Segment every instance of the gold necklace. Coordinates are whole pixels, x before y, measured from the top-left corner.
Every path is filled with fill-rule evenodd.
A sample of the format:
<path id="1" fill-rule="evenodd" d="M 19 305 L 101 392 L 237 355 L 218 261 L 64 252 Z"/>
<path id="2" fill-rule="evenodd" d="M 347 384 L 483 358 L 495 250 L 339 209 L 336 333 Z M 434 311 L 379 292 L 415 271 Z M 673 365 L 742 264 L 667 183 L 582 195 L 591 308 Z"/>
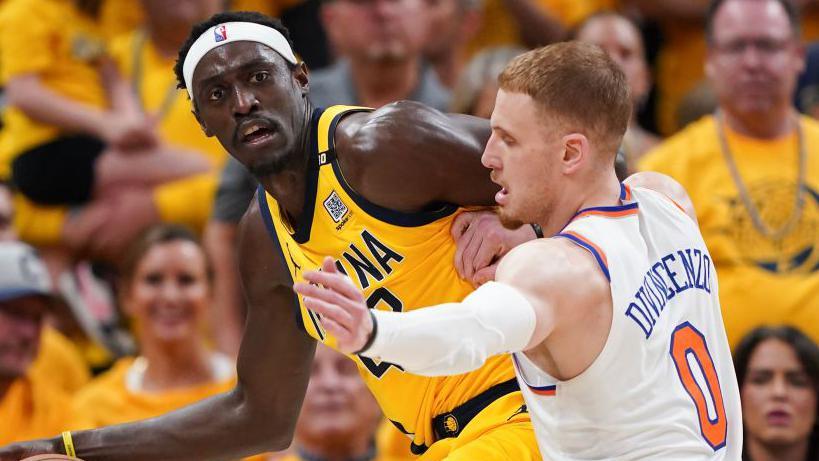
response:
<path id="1" fill-rule="evenodd" d="M 798 116 L 794 116 L 796 124 L 798 151 L 798 166 L 797 181 L 793 210 L 787 221 L 777 229 L 772 229 L 763 219 L 740 175 L 738 168 L 735 162 L 726 138 L 724 124 L 724 118 L 721 112 L 717 112 L 715 116 L 721 151 L 740 197 L 756 230 L 763 236 L 776 242 L 780 242 L 794 230 L 801 217 L 804 206 L 805 180 L 807 157 L 801 125 Z"/>

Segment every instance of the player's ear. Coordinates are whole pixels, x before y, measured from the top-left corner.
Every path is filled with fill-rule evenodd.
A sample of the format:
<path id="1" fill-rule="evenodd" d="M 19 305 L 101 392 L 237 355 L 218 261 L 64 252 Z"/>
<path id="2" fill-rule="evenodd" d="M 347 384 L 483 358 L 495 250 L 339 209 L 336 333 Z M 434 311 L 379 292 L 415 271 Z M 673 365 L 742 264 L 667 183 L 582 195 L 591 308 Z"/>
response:
<path id="1" fill-rule="evenodd" d="M 301 93 L 303 97 L 306 97 L 309 91 L 309 71 L 306 64 L 303 61 L 296 65 L 292 72 L 294 79 L 300 87 Z"/>
<path id="2" fill-rule="evenodd" d="M 572 133 L 563 137 L 563 154 L 561 160 L 565 174 L 575 171 L 584 160 L 588 154 L 589 148 L 589 142 L 585 135 L 578 133 Z"/>

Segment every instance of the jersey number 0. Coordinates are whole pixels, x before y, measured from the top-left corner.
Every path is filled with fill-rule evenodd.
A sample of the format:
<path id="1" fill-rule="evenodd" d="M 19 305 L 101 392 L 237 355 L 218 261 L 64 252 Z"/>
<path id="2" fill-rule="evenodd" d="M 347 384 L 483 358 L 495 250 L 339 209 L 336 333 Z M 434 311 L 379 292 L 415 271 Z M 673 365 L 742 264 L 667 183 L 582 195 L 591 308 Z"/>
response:
<path id="1" fill-rule="evenodd" d="M 684 322 L 676 327 L 671 337 L 670 353 L 676 367 L 677 372 L 683 386 L 695 405 L 702 436 L 715 452 L 725 446 L 727 435 L 727 426 L 726 415 L 719 380 L 714 363 L 708 349 L 704 335 L 688 322 Z"/>

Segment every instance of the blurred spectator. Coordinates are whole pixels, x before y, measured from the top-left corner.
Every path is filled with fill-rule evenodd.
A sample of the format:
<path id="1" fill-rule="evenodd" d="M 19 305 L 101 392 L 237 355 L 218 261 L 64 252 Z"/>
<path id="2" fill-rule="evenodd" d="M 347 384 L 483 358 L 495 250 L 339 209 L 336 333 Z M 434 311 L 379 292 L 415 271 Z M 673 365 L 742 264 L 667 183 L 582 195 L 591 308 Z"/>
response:
<path id="1" fill-rule="evenodd" d="M 282 461 L 316 461 L 320 460 L 333 461 L 351 460 L 370 461 L 387 461 L 385 457 L 379 456 L 375 442 L 375 433 L 381 419 L 381 414 L 378 405 L 359 374 L 354 361 L 322 344 L 317 344 L 310 380 L 294 436 L 294 445 L 291 449 L 294 453 Z"/>
<path id="2" fill-rule="evenodd" d="M 210 351 L 203 334 L 210 301 L 210 264 L 194 236 L 183 228 L 162 225 L 151 229 L 131 247 L 123 263 L 121 274 L 120 298 L 123 309 L 131 318 L 135 327 L 139 351 L 139 357 L 120 359 L 111 370 L 97 378 L 76 396 L 75 417 L 83 428 L 93 428 L 156 416 L 232 388 L 234 377 L 234 366 L 230 359 Z"/>
<path id="3" fill-rule="evenodd" d="M 16 33 L 4 36 L 0 43 L 0 58 L 2 62 L 2 81 L 6 84 L 9 108 L 6 112 L 0 157 L 11 163 L 11 175 L 16 187 L 31 201 L 44 205 L 81 205 L 92 201 L 99 206 L 95 212 L 71 214 L 70 223 L 62 222 L 55 239 L 69 245 L 77 253 L 88 251 L 87 244 L 104 245 L 107 240 L 96 234 L 108 224 L 120 222 L 110 216 L 111 211 L 128 210 L 128 218 L 141 217 L 143 221 L 157 220 L 156 212 L 151 210 L 145 196 L 152 186 L 209 169 L 208 162 L 199 155 L 170 148 L 159 143 L 153 122 L 139 107 L 128 84 L 120 78 L 113 65 L 105 57 L 94 14 L 100 5 L 99 1 L 11 0 L 2 9 L 0 24 Z M 121 242 L 126 236 L 116 234 Z"/>
<path id="4" fill-rule="evenodd" d="M 432 68 L 423 61 L 421 51 L 427 36 L 428 26 L 422 0 L 328 0 L 322 6 L 321 17 L 331 45 L 337 56 L 337 62 L 330 67 L 314 72 L 310 78 L 310 98 L 314 105 L 324 107 L 336 104 L 346 104 L 379 107 L 394 101 L 407 99 L 419 101 L 440 110 L 445 110 L 449 102 L 449 93 L 441 84 Z"/>
<path id="5" fill-rule="evenodd" d="M 622 149 L 625 155 L 625 162 L 629 173 L 633 172 L 639 159 L 649 150 L 659 143 L 659 138 L 641 127 L 637 121 L 638 108 L 643 104 L 651 88 L 651 78 L 646 60 L 644 45 L 639 30 L 628 18 L 615 13 L 599 13 L 591 16 L 580 25 L 576 33 L 576 39 L 599 45 L 621 67 L 627 77 L 633 106 L 630 123 L 622 143 Z"/>
<path id="6" fill-rule="evenodd" d="M 69 416 L 69 398 L 56 383 L 60 378 L 47 374 L 31 374 L 31 366 L 38 352 L 43 321 L 53 303 L 51 283 L 47 270 L 32 248 L 22 243 L 10 241 L 0 243 L 0 445 L 30 439 L 51 436 L 63 430 L 63 425 Z"/>
<path id="7" fill-rule="evenodd" d="M 424 55 L 433 67 L 440 81 L 448 88 L 453 88 L 468 58 L 466 54 L 466 46 L 476 33 L 480 18 L 480 0 L 423 0 L 428 22 L 428 36 L 424 50 Z"/>
<path id="8" fill-rule="evenodd" d="M 735 365 L 741 393 L 744 429 L 744 461 L 813 461 L 819 459 L 819 427 L 817 423 L 817 406 L 819 402 L 819 348 L 799 330 L 791 327 L 761 327 L 750 332 L 740 343 L 735 352 Z"/>
<path id="9" fill-rule="evenodd" d="M 90 380 L 90 373 L 88 367 L 74 344 L 52 327 L 46 324 L 41 331 L 39 351 L 34 362 L 31 367 L 30 372 L 45 380 L 50 381 L 68 394 L 72 394 Z M 16 241 L 17 237 L 12 226 L 14 211 L 11 191 L 7 184 L 0 181 L 0 242 Z M 52 309 L 52 313 L 64 309 Z"/>
<path id="10" fill-rule="evenodd" d="M 675 121 L 679 105 L 686 94 L 703 81 L 704 77 L 703 66 L 706 56 L 706 42 L 703 32 L 709 0 L 621 0 L 625 5 L 636 7 L 644 18 L 658 23 L 661 29 L 663 42 L 657 60 L 655 73 L 658 92 L 657 122 L 661 133 L 667 137 L 681 128 Z M 819 4 L 814 0 L 785 0 L 803 10 L 802 22 L 805 40 L 813 40 L 819 38 Z"/>
<path id="11" fill-rule="evenodd" d="M 485 50 L 475 56 L 468 64 L 465 70 L 461 73 L 458 82 L 453 91 L 452 101 L 450 107 L 451 112 L 471 115 L 484 118 L 489 118 L 493 110 L 498 89 L 498 77 L 507 64 L 516 56 L 526 51 L 522 48 L 510 47 L 499 47 Z"/>
<path id="12" fill-rule="evenodd" d="M 764 324 L 791 324 L 802 328 L 816 340 L 819 334 L 819 232 L 819 122 L 797 114 L 792 104 L 796 80 L 805 63 L 790 2 L 781 0 L 724 0 L 715 3 L 708 20 L 709 53 L 706 70 L 719 102 L 719 113 L 696 122 L 646 156 L 640 166 L 643 170 L 654 170 L 674 176 L 687 190 L 695 206 L 701 230 L 720 276 L 720 294 L 727 333 L 732 345 L 753 327 Z"/>
<path id="13" fill-rule="evenodd" d="M 94 380 L 76 395 L 73 407 L 74 428 L 93 428 L 157 416 L 196 402 L 212 395 L 230 390 L 235 382 L 235 366 L 230 358 L 210 351 L 204 334 L 211 295 L 212 266 L 193 234 L 181 227 L 162 225 L 151 229 L 132 245 L 123 262 L 121 273 L 120 299 L 124 311 L 133 319 L 140 356 L 120 359 L 110 370 Z"/>

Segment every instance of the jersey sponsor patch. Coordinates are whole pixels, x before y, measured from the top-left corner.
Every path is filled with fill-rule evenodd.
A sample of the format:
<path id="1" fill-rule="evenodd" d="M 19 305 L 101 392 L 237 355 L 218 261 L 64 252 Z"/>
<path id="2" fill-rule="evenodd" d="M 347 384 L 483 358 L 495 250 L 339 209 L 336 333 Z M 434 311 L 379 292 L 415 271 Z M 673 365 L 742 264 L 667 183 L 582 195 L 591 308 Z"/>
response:
<path id="1" fill-rule="evenodd" d="M 323 203 L 325 208 L 333 220 L 337 223 L 341 220 L 348 211 L 348 208 L 342 201 L 334 190 L 327 199 Z"/>

